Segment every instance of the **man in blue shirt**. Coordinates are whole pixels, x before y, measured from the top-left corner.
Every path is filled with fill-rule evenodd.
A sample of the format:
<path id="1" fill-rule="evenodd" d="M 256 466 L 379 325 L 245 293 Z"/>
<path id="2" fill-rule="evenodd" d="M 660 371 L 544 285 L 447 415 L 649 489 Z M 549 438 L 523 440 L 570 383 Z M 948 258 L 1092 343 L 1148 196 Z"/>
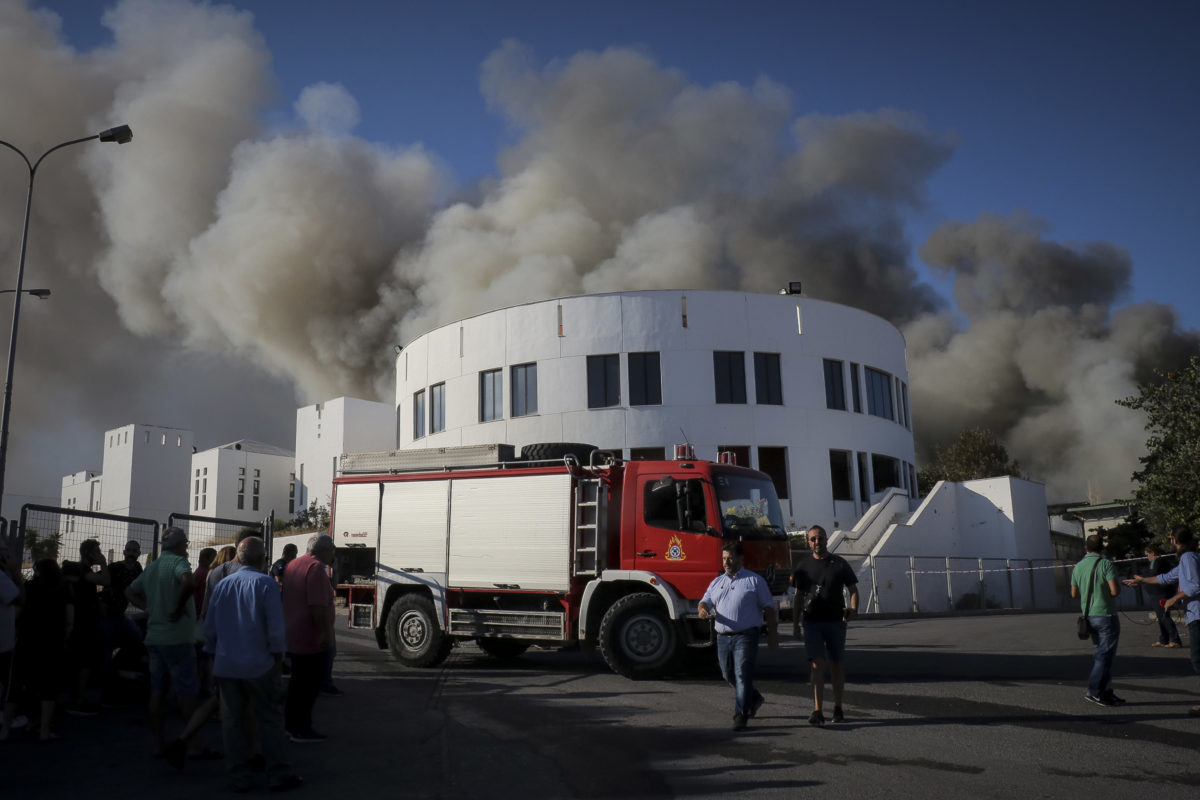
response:
<path id="1" fill-rule="evenodd" d="M 1195 672 L 1200 675 L 1200 557 L 1197 553 L 1195 535 L 1186 525 L 1174 528 L 1169 538 L 1179 557 L 1177 566 L 1165 573 L 1153 577 L 1137 576 L 1124 582 L 1130 586 L 1140 583 L 1177 585 L 1176 592 L 1166 600 L 1164 608 L 1167 612 L 1178 603 L 1185 603 L 1185 618 L 1189 634 L 1191 663 Z M 1200 716 L 1200 706 L 1193 706 L 1188 713 L 1192 716 Z"/>
<path id="2" fill-rule="evenodd" d="M 213 655 L 213 674 L 218 683 L 222 709 L 222 732 L 225 745 L 227 766 L 236 792 L 250 789 L 251 771 L 245 751 L 245 715 L 248 705 L 253 707 L 271 789 L 276 791 L 299 787 L 303 781 L 291 769 L 285 758 L 285 739 L 282 714 L 281 662 L 285 644 L 285 632 L 280 589 L 275 581 L 264 572 L 266 557 L 263 539 L 250 536 L 239 543 L 237 559 L 241 568 L 227 576 L 213 587 L 203 628 L 206 651 Z"/>
<path id="3" fill-rule="evenodd" d="M 723 573 L 711 582 L 698 606 L 699 618 L 704 619 L 714 618 L 719 662 L 724 679 L 735 688 L 733 730 L 740 731 L 747 727 L 747 718 L 755 716 L 765 699 L 753 686 L 753 673 L 756 661 L 759 635 L 765 613 L 769 648 L 778 648 L 776 617 L 773 597 L 765 580 L 753 571 L 743 569 L 743 550 L 741 542 L 729 540 L 722 547 Z"/>

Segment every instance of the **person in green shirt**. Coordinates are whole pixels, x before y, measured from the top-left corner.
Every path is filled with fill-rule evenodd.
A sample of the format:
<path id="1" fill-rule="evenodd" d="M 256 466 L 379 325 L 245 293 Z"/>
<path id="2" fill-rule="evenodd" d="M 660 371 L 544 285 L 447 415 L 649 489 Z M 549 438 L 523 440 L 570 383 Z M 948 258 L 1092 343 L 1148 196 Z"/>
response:
<path id="1" fill-rule="evenodd" d="M 1120 589 L 1113 563 L 1101 555 L 1103 544 L 1100 535 L 1090 535 L 1085 542 L 1086 556 L 1073 568 L 1071 582 L 1071 598 L 1081 598 L 1081 613 L 1088 618 L 1094 650 L 1094 659 L 1085 700 L 1101 706 L 1112 706 L 1126 702 L 1111 690 L 1111 671 L 1120 636 L 1120 626 L 1116 600 Z"/>
<path id="2" fill-rule="evenodd" d="M 150 661 L 150 685 L 149 714 L 156 757 L 167 755 L 168 745 L 165 735 L 164 702 L 168 686 L 175 689 L 184 718 L 207 718 L 215 704 L 210 701 L 201 706 L 194 641 L 195 633 L 194 580 L 187 558 L 188 539 L 185 530 L 170 526 L 164 532 L 161 545 L 162 553 L 126 588 L 126 597 L 135 607 L 147 610 L 147 631 L 144 641 Z M 198 740 L 188 736 L 190 749 L 187 755 L 193 758 L 213 758 L 222 755 L 205 747 Z"/>

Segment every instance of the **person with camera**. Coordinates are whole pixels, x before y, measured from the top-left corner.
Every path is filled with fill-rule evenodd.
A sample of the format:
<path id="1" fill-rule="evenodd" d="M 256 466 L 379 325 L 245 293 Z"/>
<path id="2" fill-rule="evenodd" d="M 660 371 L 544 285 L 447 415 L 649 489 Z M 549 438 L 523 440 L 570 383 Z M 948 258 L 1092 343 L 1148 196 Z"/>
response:
<path id="1" fill-rule="evenodd" d="M 832 718 L 834 722 L 844 722 L 843 700 L 845 679 L 844 656 L 848 621 L 857 612 L 859 599 L 856 575 L 846 560 L 828 551 L 828 536 L 824 528 L 816 524 L 807 531 L 807 539 L 811 552 L 809 556 L 803 557 L 793 573 L 793 582 L 796 590 L 797 608 L 801 613 L 793 616 L 793 632 L 799 638 L 801 624 L 807 657 L 810 661 L 814 703 L 814 709 L 808 720 L 810 725 L 824 725 L 823 702 L 825 666 L 829 664 L 834 704 Z M 845 593 L 849 593 L 849 606 L 845 600 Z"/>
<path id="2" fill-rule="evenodd" d="M 71 589 L 74 608 L 74 624 L 68 646 L 75 678 L 73 702 L 65 708 L 72 715 L 96 715 L 99 711 L 99 705 L 88 698 L 92 677 L 104 664 L 104 638 L 101 625 L 102 613 L 100 592 L 111 585 L 111 573 L 100 544 L 96 539 L 85 539 L 79 546 L 80 560 L 75 565 L 64 561 L 63 572 Z"/>

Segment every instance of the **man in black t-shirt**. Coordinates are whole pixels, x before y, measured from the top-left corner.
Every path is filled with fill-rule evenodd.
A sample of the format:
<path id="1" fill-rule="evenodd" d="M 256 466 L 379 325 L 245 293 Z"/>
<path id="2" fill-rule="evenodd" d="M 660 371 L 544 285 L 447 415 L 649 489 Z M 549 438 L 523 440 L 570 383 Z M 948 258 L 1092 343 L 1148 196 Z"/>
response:
<path id="1" fill-rule="evenodd" d="M 834 722 L 844 722 L 842 703 L 845 677 L 844 656 L 847 622 L 858 609 L 857 577 L 846 560 L 829 552 L 827 532 L 820 526 L 813 526 L 806 534 L 812 554 L 801 559 L 793 575 L 793 583 L 796 589 L 796 608 L 801 610 L 805 646 L 812 669 L 811 675 L 814 697 L 814 710 L 809 719 L 810 725 L 823 725 L 825 721 L 822 708 L 825 664 L 829 664 L 833 689 L 834 707 L 832 717 Z M 798 634 L 799 621 L 795 615 L 794 633 Z M 849 594 L 849 607 L 845 602 L 843 589 Z"/>

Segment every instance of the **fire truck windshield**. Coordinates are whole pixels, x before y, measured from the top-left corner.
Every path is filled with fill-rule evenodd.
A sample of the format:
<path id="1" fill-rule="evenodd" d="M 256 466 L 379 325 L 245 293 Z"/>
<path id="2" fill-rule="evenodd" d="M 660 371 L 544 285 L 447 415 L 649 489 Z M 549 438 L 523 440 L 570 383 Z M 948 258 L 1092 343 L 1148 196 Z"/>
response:
<path id="1" fill-rule="evenodd" d="M 758 540 L 787 540 L 787 535 L 783 527 L 781 510 L 773 485 L 770 481 L 731 473 L 719 472 L 713 475 L 722 522 L 722 532 L 725 537 Z"/>

